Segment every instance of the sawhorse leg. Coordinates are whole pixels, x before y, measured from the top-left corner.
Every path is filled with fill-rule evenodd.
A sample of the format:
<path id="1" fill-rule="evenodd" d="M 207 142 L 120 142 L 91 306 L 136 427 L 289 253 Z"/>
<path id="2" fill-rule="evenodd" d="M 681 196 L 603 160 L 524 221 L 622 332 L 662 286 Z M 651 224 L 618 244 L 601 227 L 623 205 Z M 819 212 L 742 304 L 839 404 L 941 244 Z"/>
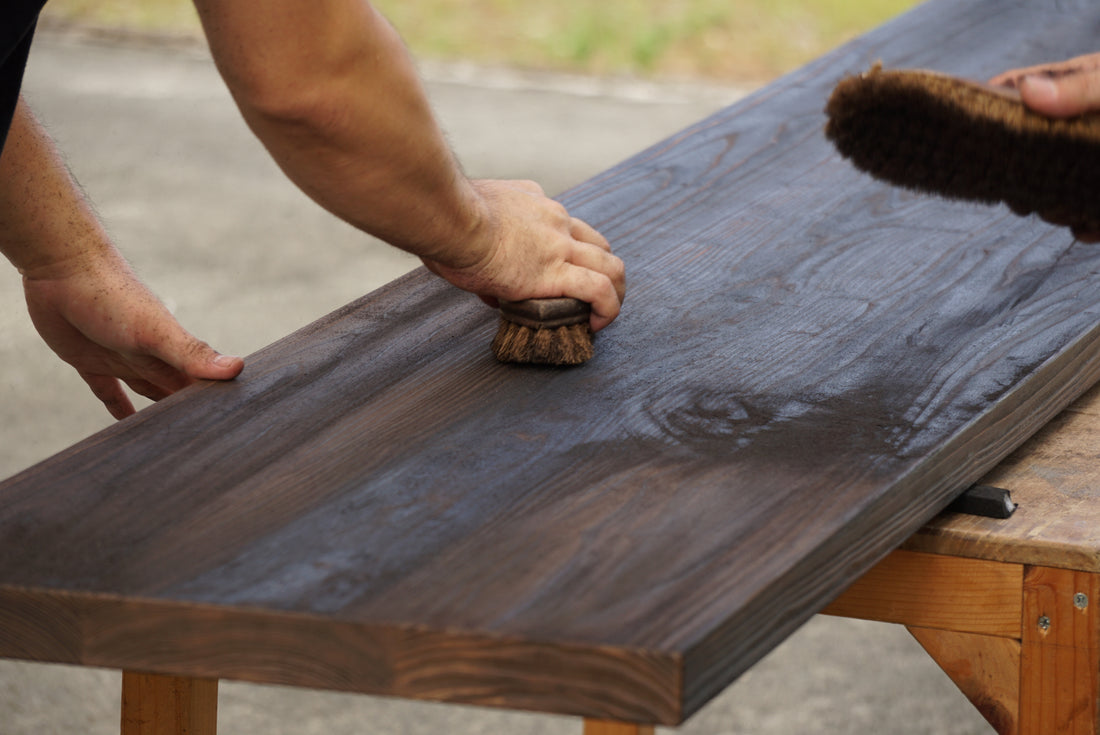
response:
<path id="1" fill-rule="evenodd" d="M 1040 567 L 1030 567 L 1025 577 L 1025 612 L 1021 656 L 1021 702 L 1020 733 L 1057 732 L 1094 735 L 1100 730 L 1098 723 L 1098 691 L 1100 687 L 1100 575 Z"/>
<path id="2" fill-rule="evenodd" d="M 859 580 L 824 612 L 831 614 L 903 624 L 1001 735 L 1100 735 L 1100 575 L 1055 568 L 1002 563 L 899 550 Z"/>
<path id="3" fill-rule="evenodd" d="M 121 735 L 216 735 L 218 680 L 195 679 L 129 672 L 124 672 L 122 692 L 122 722 Z M 584 735 L 654 735 L 654 726 L 586 719 L 584 723 Z"/>
<path id="4" fill-rule="evenodd" d="M 654 735 L 655 728 L 650 725 L 641 725 L 599 720 L 586 719 L 584 723 L 584 735 Z"/>
<path id="5" fill-rule="evenodd" d="M 122 720 L 121 735 L 216 735 L 218 680 L 196 679 L 129 672 L 124 672 L 122 691 Z M 584 735 L 654 735 L 654 726 L 586 719 L 584 723 Z"/>
<path id="6" fill-rule="evenodd" d="M 129 672 L 123 672 L 121 735 L 216 735 L 218 680 L 198 679 Z"/>

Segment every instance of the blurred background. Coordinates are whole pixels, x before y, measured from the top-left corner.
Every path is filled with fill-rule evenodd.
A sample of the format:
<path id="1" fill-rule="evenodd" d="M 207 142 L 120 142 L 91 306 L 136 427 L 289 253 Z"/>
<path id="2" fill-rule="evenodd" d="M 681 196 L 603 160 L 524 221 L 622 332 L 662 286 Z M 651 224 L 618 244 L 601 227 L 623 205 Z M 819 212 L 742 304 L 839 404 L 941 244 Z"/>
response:
<path id="1" fill-rule="evenodd" d="M 185 326 L 226 353 L 247 355 L 418 265 L 417 261 L 334 220 L 288 183 L 247 130 L 206 54 L 193 7 L 185 0 L 49 0 L 28 68 L 25 91 L 124 254 Z M 471 177 L 534 178 L 551 194 L 560 193 L 913 5 L 912 0 L 566 0 L 540 3 L 500 0 L 376 0 L 420 60 L 429 97 L 456 152 Z M 683 726 L 661 735 L 978 735 L 993 732 L 903 628 L 818 616 Z M 385 735 L 522 733 L 526 735 L 580 735 L 577 719 L 226 682 L 221 686 L 219 728 L 224 735 Z M 16 271 L 0 268 L 0 475 L 9 476 L 112 423 L 73 371 L 45 348 L 28 321 Z M 0 660 L 0 735 L 112 735 L 119 731 L 119 672 Z"/>
<path id="2" fill-rule="evenodd" d="M 378 0 L 373 4 L 396 25 L 415 56 L 433 60 L 459 60 L 529 69 L 666 78 L 699 77 L 737 83 L 765 81 L 798 66 L 915 4 L 915 0 L 570 0 L 533 3 L 525 0 Z M 43 19 L 51 24 L 75 24 L 103 29 L 123 29 L 181 36 L 198 36 L 201 30 L 189 0 L 50 0 Z"/>

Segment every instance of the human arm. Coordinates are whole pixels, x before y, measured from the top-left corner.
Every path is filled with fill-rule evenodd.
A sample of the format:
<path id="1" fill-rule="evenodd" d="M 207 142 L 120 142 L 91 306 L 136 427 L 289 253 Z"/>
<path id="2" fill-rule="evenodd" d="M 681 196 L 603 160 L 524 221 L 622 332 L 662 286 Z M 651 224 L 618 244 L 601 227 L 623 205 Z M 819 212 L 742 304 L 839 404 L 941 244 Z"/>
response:
<path id="1" fill-rule="evenodd" d="M 195 0 L 216 62 L 245 119 L 290 179 L 322 206 L 357 227 L 420 257 L 433 272 L 487 300 L 571 296 L 593 305 L 592 328 L 601 329 L 617 316 L 624 290 L 623 266 L 602 236 L 545 195 L 534 183 L 467 179 L 434 119 L 410 56 L 393 28 L 363 0 L 270 0 Z"/>
<path id="2" fill-rule="evenodd" d="M 115 418 L 124 418 L 135 410 L 121 383 L 125 383 L 138 394 L 157 400 L 199 379 L 230 379 L 244 367 L 240 358 L 222 356 L 184 330 L 155 296 L 140 282 L 110 240 L 63 163 L 50 140 L 21 99 L 0 158 L 0 250 L 22 274 L 24 291 L 31 319 L 45 342 L 65 361 L 72 365 Z"/>

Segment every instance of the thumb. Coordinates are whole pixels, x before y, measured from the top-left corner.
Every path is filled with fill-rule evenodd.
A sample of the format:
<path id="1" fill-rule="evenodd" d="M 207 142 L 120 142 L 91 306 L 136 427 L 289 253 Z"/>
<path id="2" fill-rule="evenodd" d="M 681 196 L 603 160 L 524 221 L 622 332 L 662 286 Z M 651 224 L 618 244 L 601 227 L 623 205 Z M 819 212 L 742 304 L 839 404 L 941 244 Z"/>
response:
<path id="1" fill-rule="evenodd" d="M 188 332 L 176 323 L 167 336 L 160 341 L 156 349 L 152 350 L 153 355 L 192 379 L 223 380 L 232 380 L 243 370 L 244 362 L 242 358 L 222 354 Z"/>
<path id="2" fill-rule="evenodd" d="M 238 376 L 244 368 L 244 360 L 237 356 L 232 356 L 221 354 L 203 343 L 204 348 L 201 359 L 191 359 L 183 369 L 186 373 L 195 379 L 220 380 L 230 380 Z"/>
<path id="3" fill-rule="evenodd" d="M 1019 82 L 1019 91 L 1025 104 L 1036 111 L 1052 117 L 1062 118 L 1075 116 L 1094 109 L 1100 109 L 1100 74 L 1090 71 L 1066 75 L 1053 79 L 1045 76 L 1031 75 L 1026 76 Z"/>

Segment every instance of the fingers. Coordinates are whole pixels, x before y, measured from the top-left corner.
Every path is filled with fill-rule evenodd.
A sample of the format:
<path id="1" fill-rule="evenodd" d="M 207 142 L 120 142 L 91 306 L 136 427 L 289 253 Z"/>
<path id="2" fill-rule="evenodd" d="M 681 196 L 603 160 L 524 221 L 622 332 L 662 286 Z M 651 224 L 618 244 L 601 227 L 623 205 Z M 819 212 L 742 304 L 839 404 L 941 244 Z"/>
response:
<path id="1" fill-rule="evenodd" d="M 994 77 L 988 83 L 992 85 L 1016 88 L 1020 80 L 1028 76 L 1041 76 L 1053 79 L 1073 74 L 1091 71 L 1100 69 L 1100 53 L 1092 53 L 1057 62 L 1036 65 L 1008 70 Z"/>
<path id="2" fill-rule="evenodd" d="M 135 413 L 133 403 L 122 387 L 123 383 L 137 394 L 154 401 L 158 401 L 193 383 L 198 379 L 224 380 L 233 379 L 243 368 L 243 362 L 240 358 L 221 355 L 197 340 L 192 354 L 181 361 L 178 367 L 150 355 L 141 355 L 128 360 L 110 375 L 86 374 L 80 375 L 115 419 L 121 419 Z"/>
<path id="3" fill-rule="evenodd" d="M 173 392 L 198 379 L 227 380 L 235 378 L 243 369 L 244 363 L 240 357 L 223 355 L 192 335 L 172 319 L 161 326 L 163 336 L 149 347 L 149 353 L 156 362 L 150 362 L 142 366 L 143 377 L 161 387 Z"/>
<path id="4" fill-rule="evenodd" d="M 1092 110 L 1100 109 L 1100 54 L 1091 54 L 1060 62 L 1006 71 L 990 80 L 990 84 L 1017 88 L 1026 106 L 1042 114 L 1058 118 L 1071 117 Z"/>
<path id="5" fill-rule="evenodd" d="M 1075 116 L 1094 109 L 1100 109 L 1100 72 L 1085 72 L 1054 79 L 1036 75 L 1026 76 L 1019 82 L 1018 87 L 1022 98 L 1025 104 L 1036 111 L 1051 117 L 1062 118 Z"/>
<path id="6" fill-rule="evenodd" d="M 599 245 L 595 246 L 587 242 L 577 242 L 569 263 L 591 273 L 595 278 L 593 283 L 599 283 L 599 290 L 603 290 L 604 281 L 611 286 L 617 303 L 613 311 L 616 316 L 625 296 L 625 265 L 620 258 L 611 253 L 609 245 L 605 249 Z M 614 319 L 613 314 L 607 323 Z M 604 309 L 606 314 L 611 310 Z M 590 299 L 582 299 L 592 303 Z M 593 305 L 594 311 L 598 311 Z"/>
<path id="7" fill-rule="evenodd" d="M 455 244 L 453 250 L 463 257 L 438 257 L 423 259 L 429 270 L 459 287 L 477 294 L 491 306 L 499 299 L 518 300 L 532 298 L 572 297 L 592 305 L 591 326 L 597 331 L 607 326 L 618 315 L 625 292 L 625 269 L 622 261 L 611 252 L 611 246 L 605 237 L 587 222 L 572 216 L 561 203 L 546 196 L 536 182 L 524 181 L 477 180 L 472 183 L 486 206 L 484 224 L 469 243 Z M 476 259 L 464 257 L 465 253 L 479 253 Z"/>
<path id="8" fill-rule="evenodd" d="M 102 402 L 114 418 L 120 420 L 135 413 L 133 405 L 123 389 L 118 379 L 111 376 L 80 374 L 97 398 Z"/>
<path id="9" fill-rule="evenodd" d="M 571 217 L 570 230 L 571 236 L 577 240 L 596 245 L 607 252 L 611 252 L 611 246 L 604 236 L 586 222 L 576 217 Z"/>
<path id="10" fill-rule="evenodd" d="M 580 299 L 590 304 L 592 308 L 591 326 L 594 332 L 606 327 L 618 316 L 625 293 L 625 267 L 622 260 L 613 254 L 610 243 L 599 231 L 580 218 L 572 217 L 560 203 L 553 202 L 561 216 L 568 219 L 568 235 L 573 241 L 567 265 L 581 269 L 572 271 L 573 280 L 567 275 L 561 289 L 564 295 Z"/>
<path id="11" fill-rule="evenodd" d="M 190 334 L 170 318 L 165 334 L 155 339 L 141 352 L 119 355 L 119 364 L 112 373 L 137 394 L 154 401 L 158 401 L 192 384 L 199 379 L 228 380 L 237 376 L 243 368 L 243 359 L 236 357 L 222 355 Z M 108 404 L 108 409 L 118 418 L 112 406 L 117 405 L 115 391 L 124 396 L 119 381 L 111 377 L 105 379 L 113 382 L 113 386 L 105 389 L 113 402 Z M 134 412 L 131 405 L 128 412 Z M 166 325 L 158 325 L 161 330 Z M 130 404 L 128 397 L 125 404 Z"/>
<path id="12" fill-rule="evenodd" d="M 126 379 L 124 381 L 129 388 L 137 394 L 154 401 L 158 401 L 171 395 L 174 391 L 163 388 L 147 380 L 141 379 Z M 186 386 L 180 386 L 181 388 Z"/>
<path id="13" fill-rule="evenodd" d="M 581 282 L 578 286 L 578 291 L 586 295 L 576 297 L 591 304 L 590 327 L 594 333 L 599 331 L 611 324 L 619 315 L 621 308 L 621 297 L 610 280 L 602 277 L 591 270 L 581 269 L 577 276 Z"/>
<path id="14" fill-rule="evenodd" d="M 183 349 L 183 358 L 179 363 L 173 362 L 174 366 L 192 379 L 223 380 L 232 380 L 243 370 L 244 362 L 242 358 L 234 356 L 224 355 L 216 351 L 205 343 L 192 338 L 192 342 Z"/>
<path id="15" fill-rule="evenodd" d="M 158 401 L 194 383 L 197 379 L 229 379 L 239 373 L 244 363 L 238 358 L 228 358 L 210 350 L 215 357 L 211 361 L 204 357 L 185 362 L 183 368 L 178 368 L 150 355 L 143 355 L 124 360 L 109 374 L 98 374 L 82 373 L 81 376 L 114 418 L 121 419 L 135 413 L 134 405 L 123 388 L 123 383 L 137 394 L 153 401 Z M 223 378 L 217 375 L 229 375 Z"/>
<path id="16" fill-rule="evenodd" d="M 622 260 L 611 252 L 611 246 L 603 235 L 581 219 L 570 217 L 568 236 L 572 242 L 568 244 L 568 254 L 563 265 L 557 288 L 558 294 L 582 300 L 591 306 L 590 327 L 594 333 L 609 325 L 619 315 L 625 294 L 625 266 Z"/>
<path id="17" fill-rule="evenodd" d="M 121 359 L 111 375 L 82 375 L 85 381 L 116 419 L 125 418 L 136 411 L 122 387 L 122 382 L 137 394 L 154 401 L 158 401 L 192 384 L 198 379 L 227 380 L 234 378 L 244 368 L 241 358 L 222 355 L 192 337 L 194 344 L 186 345 L 180 352 L 174 352 L 171 348 L 161 351 L 162 356 L 174 360 L 174 364 L 154 355 L 137 355 Z"/>
<path id="18" fill-rule="evenodd" d="M 183 329 L 170 312 L 138 279 L 114 248 L 108 246 L 89 252 L 88 256 L 60 273 L 48 272 L 36 278 L 24 273 L 24 293 L 31 319 L 43 340 L 63 360 L 73 366 L 114 417 L 122 418 L 135 412 L 123 385 L 152 400 L 160 399 L 200 379 L 227 380 L 237 376 L 244 366 L 241 358 L 221 355 Z"/>

